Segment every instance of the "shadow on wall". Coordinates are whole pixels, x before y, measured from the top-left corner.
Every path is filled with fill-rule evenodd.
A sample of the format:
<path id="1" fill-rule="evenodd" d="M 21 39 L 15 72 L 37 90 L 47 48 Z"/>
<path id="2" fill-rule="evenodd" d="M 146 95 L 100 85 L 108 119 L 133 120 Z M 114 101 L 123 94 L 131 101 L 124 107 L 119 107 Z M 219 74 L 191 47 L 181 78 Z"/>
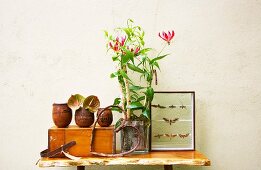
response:
<path id="1" fill-rule="evenodd" d="M 208 129 L 206 124 L 207 120 L 207 104 L 203 101 L 198 98 L 197 99 L 197 94 L 196 92 L 195 100 L 196 104 L 195 105 L 196 110 L 195 111 L 195 145 L 196 143 L 195 149 L 203 153 L 203 154 L 207 152 L 205 151 L 209 149 L 208 148 L 207 142 L 208 144 L 207 137 L 207 129 Z M 210 168 L 212 167 L 193 166 L 188 166 L 176 165 L 178 166 L 173 166 L 173 169 L 176 170 L 205 170 Z"/>

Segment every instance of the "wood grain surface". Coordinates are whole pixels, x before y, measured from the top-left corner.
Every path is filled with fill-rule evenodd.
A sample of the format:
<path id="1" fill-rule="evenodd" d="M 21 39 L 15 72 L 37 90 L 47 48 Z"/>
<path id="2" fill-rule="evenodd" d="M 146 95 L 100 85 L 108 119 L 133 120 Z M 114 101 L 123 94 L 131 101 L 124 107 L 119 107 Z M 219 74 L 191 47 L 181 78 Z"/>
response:
<path id="1" fill-rule="evenodd" d="M 61 128 L 53 127 L 48 130 L 48 147 L 50 151 L 52 151 L 69 142 L 74 141 L 76 142 L 76 145 L 72 147 L 68 150 L 69 153 L 75 156 L 85 157 L 90 156 L 92 156 L 90 152 L 90 140 L 92 131 L 92 127 L 86 128 L 81 128 L 77 126 L 73 125 L 72 125 L 67 128 Z M 115 147 L 114 143 L 115 137 L 114 128 L 115 127 L 112 126 L 108 127 L 98 127 L 97 126 L 95 134 L 96 132 L 94 143 L 94 151 L 98 152 L 107 153 L 114 153 L 115 151 Z M 64 157 L 61 153 L 56 157 Z"/>
<path id="2" fill-rule="evenodd" d="M 110 158 L 100 157 L 85 157 L 77 161 L 64 158 L 41 158 L 38 163 L 39 168 L 40 167 L 64 167 L 77 166 L 100 165 L 183 165 L 206 166 L 210 166 L 210 160 L 198 151 L 155 151 L 145 154 L 134 154 L 123 157 Z"/>

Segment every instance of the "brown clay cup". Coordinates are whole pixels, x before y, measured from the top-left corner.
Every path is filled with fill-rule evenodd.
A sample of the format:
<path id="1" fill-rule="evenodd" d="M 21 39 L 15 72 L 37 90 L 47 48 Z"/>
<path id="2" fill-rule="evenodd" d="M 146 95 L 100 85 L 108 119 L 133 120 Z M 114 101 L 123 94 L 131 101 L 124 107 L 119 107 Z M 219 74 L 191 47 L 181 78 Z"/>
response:
<path id="1" fill-rule="evenodd" d="M 90 111 L 85 109 L 81 107 L 77 110 L 76 109 L 75 118 L 75 123 L 80 127 L 90 127 L 94 122 L 94 113 L 90 112 Z"/>
<path id="2" fill-rule="evenodd" d="M 64 128 L 68 126 L 71 122 L 72 118 L 72 110 L 68 107 L 66 103 L 62 104 L 56 104 L 54 103 L 53 105 L 52 116 L 54 124 L 59 128 Z"/>
<path id="3" fill-rule="evenodd" d="M 105 111 L 104 108 L 99 108 L 97 113 L 97 117 L 100 113 L 101 114 L 98 119 L 98 124 L 102 127 L 107 127 L 111 125 L 113 120 L 113 117 L 111 109 L 106 109 Z M 104 111 L 102 112 L 103 109 Z"/>

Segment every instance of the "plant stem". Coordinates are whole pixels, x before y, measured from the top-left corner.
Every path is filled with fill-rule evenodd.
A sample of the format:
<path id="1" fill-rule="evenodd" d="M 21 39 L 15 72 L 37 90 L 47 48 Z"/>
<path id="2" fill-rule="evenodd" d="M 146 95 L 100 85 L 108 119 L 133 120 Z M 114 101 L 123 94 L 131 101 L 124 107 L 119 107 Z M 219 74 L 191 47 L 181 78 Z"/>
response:
<path id="1" fill-rule="evenodd" d="M 124 117 L 122 118 L 126 118 L 126 114 L 125 101 L 125 94 L 123 88 L 124 84 L 121 84 L 119 81 L 119 86 L 122 96 L 121 97 L 122 105 L 123 115 Z"/>
<path id="2" fill-rule="evenodd" d="M 158 54 L 157 56 L 158 58 L 167 45 L 167 43 L 166 43 Z"/>
<path id="3" fill-rule="evenodd" d="M 130 106 L 130 101 L 131 103 L 130 99 L 130 95 L 129 82 L 126 78 L 123 78 L 125 84 L 126 100 L 127 105 L 126 106 L 127 110 L 126 115 L 127 120 L 130 120 L 131 114 L 129 106 Z M 125 65 L 123 68 L 124 69 L 122 70 L 126 72 L 127 75 L 127 69 Z"/>

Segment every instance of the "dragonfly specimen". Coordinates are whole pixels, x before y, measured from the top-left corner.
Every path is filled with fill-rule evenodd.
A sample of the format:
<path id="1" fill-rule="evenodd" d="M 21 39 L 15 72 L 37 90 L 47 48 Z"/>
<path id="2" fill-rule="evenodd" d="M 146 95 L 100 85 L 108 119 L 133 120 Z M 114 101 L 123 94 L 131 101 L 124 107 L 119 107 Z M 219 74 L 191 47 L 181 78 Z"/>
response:
<path id="1" fill-rule="evenodd" d="M 163 109 L 167 107 L 163 106 L 162 106 L 159 104 L 157 105 L 151 105 L 152 107 L 159 108 Z"/>
<path id="2" fill-rule="evenodd" d="M 163 118 L 163 120 L 171 125 L 173 123 L 174 123 L 179 120 L 179 118 L 171 119 Z"/>

